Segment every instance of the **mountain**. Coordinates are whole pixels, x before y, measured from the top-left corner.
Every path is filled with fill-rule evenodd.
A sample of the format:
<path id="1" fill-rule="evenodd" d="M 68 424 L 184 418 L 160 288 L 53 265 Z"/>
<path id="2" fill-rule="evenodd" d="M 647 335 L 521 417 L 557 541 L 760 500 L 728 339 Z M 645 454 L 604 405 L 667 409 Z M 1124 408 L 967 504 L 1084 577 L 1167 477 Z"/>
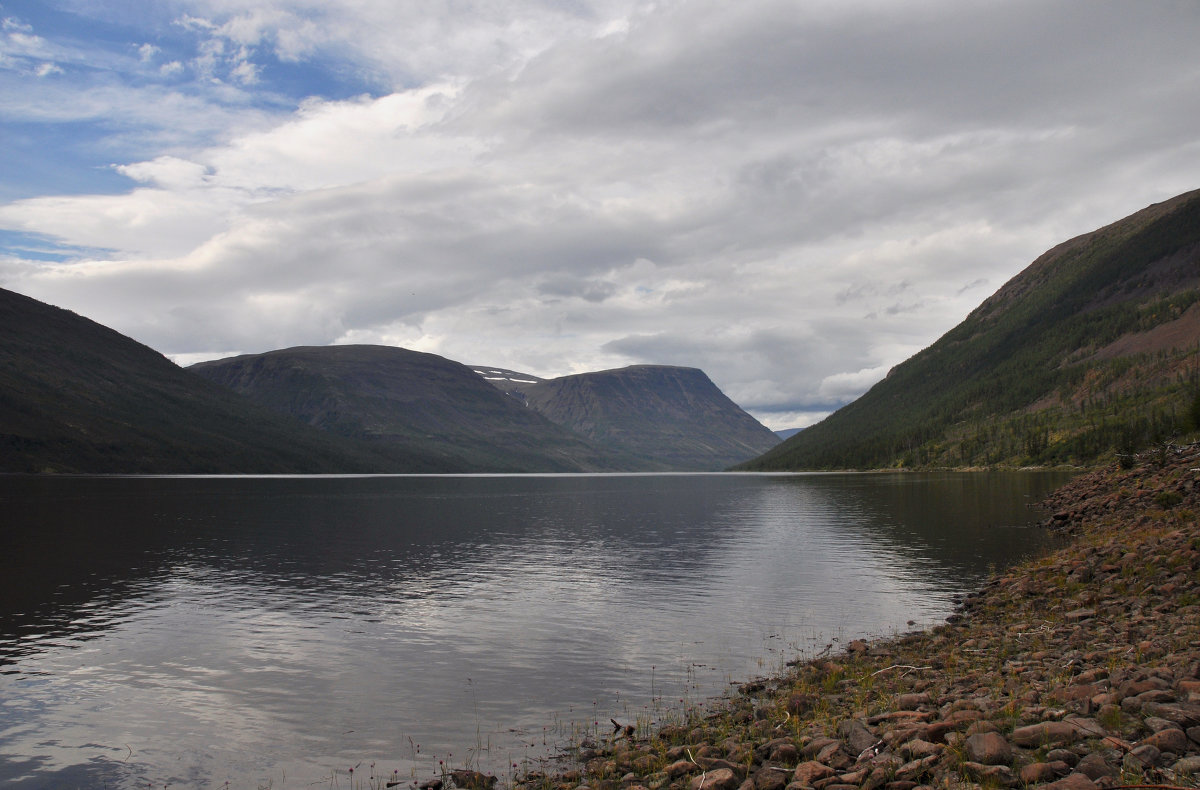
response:
<path id="1" fill-rule="evenodd" d="M 528 406 L 528 402 L 525 392 L 529 386 L 544 383 L 546 380 L 533 375 L 496 367 L 472 365 L 470 367 L 475 373 L 507 395 L 511 396 L 524 405 Z"/>
<path id="2" fill-rule="evenodd" d="M 783 440 L 790 438 L 803 429 L 801 428 L 792 428 L 788 429 L 784 429 L 775 431 L 776 436 Z"/>
<path id="3" fill-rule="evenodd" d="M 0 288 L 0 472 L 145 473 L 206 473 L 351 472 L 383 469 L 385 461 L 370 451 L 271 413 L 183 369 L 152 349 L 84 317 Z"/>
<path id="4" fill-rule="evenodd" d="M 416 454 L 429 459 L 433 471 L 534 472 L 644 470 L 654 465 L 599 448 L 501 393 L 465 366 L 436 355 L 387 346 L 352 345 L 348 346 L 300 347 L 200 363 L 188 369 L 261 405 L 295 418 L 323 431 L 368 444 L 374 451 L 388 457 Z"/>
<path id="5" fill-rule="evenodd" d="M 476 371 L 491 371 L 488 376 L 492 384 L 553 421 L 586 438 L 598 446 L 614 452 L 625 453 L 661 467 L 681 471 L 716 471 L 753 457 L 776 444 L 779 439 L 722 393 L 702 371 L 693 368 L 650 365 L 638 365 L 620 369 L 573 375 L 548 380 L 495 368 L 476 367 Z"/>
<path id="6" fill-rule="evenodd" d="M 1042 255 L 934 344 L 898 366 L 860 398 L 740 468 L 762 470 L 952 466 L 1088 464 L 1200 427 L 1200 194 L 1199 189 L 1149 207 L 1111 225 L 1067 241 Z"/>

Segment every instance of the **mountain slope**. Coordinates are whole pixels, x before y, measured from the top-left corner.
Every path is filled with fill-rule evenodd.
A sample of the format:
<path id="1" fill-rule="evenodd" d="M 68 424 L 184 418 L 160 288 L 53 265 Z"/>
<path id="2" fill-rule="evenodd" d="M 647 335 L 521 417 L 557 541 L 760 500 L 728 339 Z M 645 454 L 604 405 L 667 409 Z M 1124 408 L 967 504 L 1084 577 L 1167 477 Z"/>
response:
<path id="1" fill-rule="evenodd" d="M 383 455 L 417 453 L 437 459 L 438 471 L 491 471 L 502 472 L 640 470 L 649 465 L 598 448 L 514 401 L 459 363 L 434 355 L 394 347 L 359 346 L 300 347 L 201 363 L 189 369 L 258 403 L 337 435 L 365 442 Z"/>
<path id="2" fill-rule="evenodd" d="M 700 471 L 719 470 L 763 452 L 778 442 L 777 437 L 723 394 L 702 371 L 693 368 L 647 365 L 638 365 L 621 369 L 581 374 L 532 383 L 518 381 L 515 387 L 531 408 L 609 451 L 628 453 L 669 469 Z M 513 377 L 492 383 L 506 391 L 514 388 Z"/>
<path id="3" fill-rule="evenodd" d="M 1064 243 L 1046 252 L 938 341 L 899 366 L 862 397 L 741 468 L 751 470 L 1092 463 L 1107 455 L 1188 429 L 1200 379 L 1200 189 L 1147 208 L 1127 218 Z"/>
<path id="4" fill-rule="evenodd" d="M 373 453 L 268 412 L 184 370 L 150 348 L 86 318 L 0 288 L 0 472 L 175 473 L 235 473 L 364 471 L 383 469 L 384 460 Z"/>

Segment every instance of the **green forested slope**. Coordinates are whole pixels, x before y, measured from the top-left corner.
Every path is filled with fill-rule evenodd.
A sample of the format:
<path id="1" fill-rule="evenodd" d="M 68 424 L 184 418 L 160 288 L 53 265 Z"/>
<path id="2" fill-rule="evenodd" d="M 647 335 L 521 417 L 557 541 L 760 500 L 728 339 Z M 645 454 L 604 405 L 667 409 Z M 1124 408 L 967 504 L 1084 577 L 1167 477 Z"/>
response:
<path id="1" fill-rule="evenodd" d="M 1195 428 L 1200 334 L 1200 190 L 1152 206 L 1109 226 L 1064 243 L 1044 254 L 937 342 L 900 365 L 862 397 L 740 468 L 755 470 L 1054 464 L 1090 464 L 1108 455 Z"/>

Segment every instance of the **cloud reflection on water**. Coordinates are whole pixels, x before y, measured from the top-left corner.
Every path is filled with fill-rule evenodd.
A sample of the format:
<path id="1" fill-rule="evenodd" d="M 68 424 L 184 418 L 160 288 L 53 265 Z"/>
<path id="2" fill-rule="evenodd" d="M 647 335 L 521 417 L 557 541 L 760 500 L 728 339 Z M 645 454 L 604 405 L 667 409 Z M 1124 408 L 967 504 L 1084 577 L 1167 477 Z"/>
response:
<path id="1" fill-rule="evenodd" d="M 510 758 L 546 755 L 542 729 L 653 714 L 651 696 L 698 699 L 832 638 L 881 633 L 945 616 L 951 595 L 975 585 L 991 564 L 1004 564 L 1045 537 L 1028 529 L 1026 503 L 1062 476 L 976 475 L 659 476 L 407 478 L 142 478 L 4 479 L 0 496 L 16 520 L 5 534 L 5 569 L 30 586 L 6 590 L 0 644 L 0 779 L 49 787 L 85 770 L 114 786 L 169 779 L 175 786 L 266 781 L 283 772 L 293 781 L 328 778 L 331 768 L 375 758 L 405 772 L 431 770 L 436 758 L 490 745 L 477 759 L 501 771 Z"/>

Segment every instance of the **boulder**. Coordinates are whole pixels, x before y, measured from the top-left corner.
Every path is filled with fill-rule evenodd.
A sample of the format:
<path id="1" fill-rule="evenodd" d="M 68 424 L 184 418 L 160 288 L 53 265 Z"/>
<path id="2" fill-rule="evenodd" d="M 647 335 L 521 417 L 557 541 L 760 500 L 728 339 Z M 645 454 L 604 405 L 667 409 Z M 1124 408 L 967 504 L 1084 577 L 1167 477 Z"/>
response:
<path id="1" fill-rule="evenodd" d="M 451 772 L 451 777 L 456 787 L 466 790 L 490 790 L 497 784 L 497 777 L 486 775 L 478 771 L 467 769 L 459 769 Z"/>
<path id="2" fill-rule="evenodd" d="M 842 721 L 838 728 L 838 735 L 845 743 L 851 755 L 856 757 L 879 742 L 879 738 L 867 728 L 863 722 L 856 720 Z"/>
<path id="3" fill-rule="evenodd" d="M 812 787 L 817 781 L 834 776 L 835 772 L 832 768 L 822 763 L 815 761 L 808 761 L 802 763 L 795 768 L 793 772 L 793 783 L 797 783 L 806 787 Z"/>
<path id="4" fill-rule="evenodd" d="M 751 778 L 753 790 L 782 790 L 788 784 L 792 777 L 792 772 L 772 766 L 766 766 L 756 772 Z"/>
<path id="5" fill-rule="evenodd" d="M 1110 777 L 1118 775 L 1118 771 L 1106 761 L 1102 754 L 1096 752 L 1091 752 L 1083 757 L 1076 766 L 1075 772 L 1083 774 L 1094 781 L 1104 777 Z"/>
<path id="6" fill-rule="evenodd" d="M 1160 730 L 1142 740 L 1140 744 L 1153 746 L 1160 751 L 1181 754 L 1185 753 L 1189 747 L 1189 740 L 1184 731 L 1175 727 L 1168 727 Z"/>
<path id="7" fill-rule="evenodd" d="M 1074 742 L 1077 736 L 1076 728 L 1067 722 L 1057 721 L 1048 721 L 1016 728 L 1011 734 L 1010 739 L 1012 743 L 1024 748 L 1035 748 L 1043 746 L 1056 746 L 1069 745 Z"/>
<path id="8" fill-rule="evenodd" d="M 982 783 L 998 784 L 1004 786 L 1014 786 L 1018 781 L 1011 768 L 1004 765 L 987 765 L 976 762 L 968 761 L 961 764 L 962 770 L 970 777 L 976 781 Z"/>
<path id="9" fill-rule="evenodd" d="M 712 771 L 707 771 L 698 776 L 693 777 L 689 783 L 689 790 L 735 790 L 740 785 L 741 781 L 733 771 L 727 768 L 719 768 Z"/>
<path id="10" fill-rule="evenodd" d="M 1013 752 L 1010 744 L 999 732 L 979 732 L 966 737 L 965 746 L 968 759 L 973 762 L 991 766 L 1008 764 L 1012 762 Z"/>
<path id="11" fill-rule="evenodd" d="M 1154 767 L 1160 762 L 1161 753 L 1159 749 L 1150 744 L 1141 744 L 1130 751 L 1123 759 L 1123 766 L 1127 769 L 1136 771 Z"/>
<path id="12" fill-rule="evenodd" d="M 1172 765 L 1171 770 L 1177 774 L 1188 775 L 1200 775 L 1200 756 L 1182 758 Z"/>
<path id="13" fill-rule="evenodd" d="M 918 693 L 907 693 L 899 695 L 896 701 L 896 706 L 899 710 L 906 711 L 916 710 L 922 706 L 931 704 L 931 700 L 930 695 L 926 692 Z"/>
<path id="14" fill-rule="evenodd" d="M 1044 786 L 1044 790 L 1099 790 L 1098 785 L 1085 775 L 1077 772 Z"/>
<path id="15" fill-rule="evenodd" d="M 1022 767 L 1018 776 L 1022 782 L 1029 785 L 1051 782 L 1070 773 L 1070 767 L 1064 762 L 1060 761 L 1033 763 Z"/>

